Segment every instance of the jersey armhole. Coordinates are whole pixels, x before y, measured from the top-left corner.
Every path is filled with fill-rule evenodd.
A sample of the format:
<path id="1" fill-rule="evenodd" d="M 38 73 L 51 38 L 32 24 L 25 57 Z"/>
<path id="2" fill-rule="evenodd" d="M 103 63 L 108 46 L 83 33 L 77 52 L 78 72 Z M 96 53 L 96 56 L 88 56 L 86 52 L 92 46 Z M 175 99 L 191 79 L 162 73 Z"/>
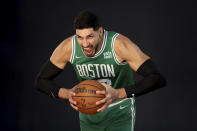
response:
<path id="1" fill-rule="evenodd" d="M 128 62 L 123 62 L 121 63 L 118 59 L 114 49 L 114 43 L 116 42 L 114 42 L 117 37 L 119 34 L 120 33 L 116 33 L 112 38 L 112 40 L 111 47 L 112 45 L 111 49 L 112 47 L 112 52 L 115 62 L 119 65 L 126 65 L 127 63 Z"/>

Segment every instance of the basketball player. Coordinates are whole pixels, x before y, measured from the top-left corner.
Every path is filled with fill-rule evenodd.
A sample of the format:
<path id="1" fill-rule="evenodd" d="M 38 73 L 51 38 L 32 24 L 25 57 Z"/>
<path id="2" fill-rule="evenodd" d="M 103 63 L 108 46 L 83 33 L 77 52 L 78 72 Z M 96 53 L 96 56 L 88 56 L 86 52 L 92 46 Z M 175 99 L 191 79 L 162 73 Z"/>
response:
<path id="1" fill-rule="evenodd" d="M 104 106 L 99 109 L 97 115 L 88 115 L 80 113 L 80 126 L 82 131 L 134 131 L 135 115 L 135 97 L 142 95 L 161 87 L 165 86 L 166 82 L 153 63 L 149 56 L 142 52 L 137 45 L 133 43 L 130 39 L 123 35 L 118 33 L 105 30 L 102 27 L 99 23 L 98 17 L 94 14 L 87 11 L 83 11 L 75 18 L 74 25 L 77 34 L 65 39 L 62 43 L 60 43 L 53 53 L 49 60 L 43 67 L 38 75 L 36 82 L 36 87 L 41 91 L 51 96 L 62 99 L 68 99 L 72 107 L 77 110 L 76 103 L 72 98 L 74 94 L 73 89 L 67 89 L 58 85 L 52 81 L 53 79 L 62 72 L 68 62 L 72 64 L 78 77 L 79 81 L 90 79 L 96 80 L 102 83 L 106 87 L 106 91 L 97 91 L 97 94 L 104 94 L 107 96 L 96 104 L 98 105 L 104 103 Z M 139 73 L 138 74 L 144 77 L 142 80 L 134 84 L 133 72 Z"/>

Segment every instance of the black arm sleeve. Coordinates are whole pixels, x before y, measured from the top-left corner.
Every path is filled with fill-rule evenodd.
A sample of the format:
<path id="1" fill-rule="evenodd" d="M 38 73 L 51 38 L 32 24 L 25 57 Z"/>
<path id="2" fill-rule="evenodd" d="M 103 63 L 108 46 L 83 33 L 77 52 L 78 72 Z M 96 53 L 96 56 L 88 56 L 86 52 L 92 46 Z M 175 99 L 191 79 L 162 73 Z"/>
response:
<path id="1" fill-rule="evenodd" d="M 64 69 L 60 69 L 53 64 L 52 64 L 50 60 L 48 60 L 41 69 L 39 73 L 36 78 L 35 83 L 35 87 L 40 91 L 50 96 L 58 98 L 58 94 L 59 90 L 61 87 L 57 85 L 57 84 L 53 82 L 54 78 L 60 74 L 63 70 Z"/>
<path id="2" fill-rule="evenodd" d="M 127 96 L 127 97 L 138 96 L 145 94 L 158 88 L 160 88 L 166 85 L 166 81 L 165 79 L 159 72 L 156 68 L 153 63 L 153 62 L 149 59 L 146 61 L 138 68 L 137 73 L 145 78 L 142 79 L 142 80 L 131 86 L 126 88 L 125 89 Z"/>

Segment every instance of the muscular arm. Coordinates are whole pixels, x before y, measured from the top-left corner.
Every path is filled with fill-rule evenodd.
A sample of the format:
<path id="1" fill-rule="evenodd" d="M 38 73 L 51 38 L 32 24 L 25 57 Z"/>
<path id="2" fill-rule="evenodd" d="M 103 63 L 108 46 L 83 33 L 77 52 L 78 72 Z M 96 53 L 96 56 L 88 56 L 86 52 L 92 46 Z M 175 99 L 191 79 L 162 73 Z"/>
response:
<path id="1" fill-rule="evenodd" d="M 118 89 L 114 89 L 110 86 L 105 84 L 106 83 L 102 83 L 106 88 L 107 91 L 97 91 L 98 94 L 104 94 L 106 95 L 105 99 L 101 100 L 96 103 L 98 105 L 104 103 L 105 103 L 104 106 L 99 109 L 98 108 L 98 112 L 104 111 L 108 106 L 110 104 L 116 99 L 142 95 L 165 85 L 165 80 L 156 68 L 153 63 L 150 59 L 150 57 L 148 56 L 139 49 L 134 43 L 124 36 L 120 35 L 115 39 L 114 48 L 118 60 L 121 62 L 127 61 L 127 62 L 133 70 L 145 78 L 133 85 L 132 86 Z"/>
<path id="2" fill-rule="evenodd" d="M 166 83 L 165 79 L 164 78 L 156 68 L 153 63 L 150 59 L 150 57 L 148 56 L 140 50 L 138 46 L 136 45 L 126 37 L 122 35 L 119 35 L 116 39 L 114 49 L 120 62 L 127 61 L 130 66 L 135 72 L 144 77 L 141 81 L 138 82 L 134 85 L 130 87 L 125 88 L 121 88 L 119 91 L 119 97 L 123 98 L 126 97 L 130 97 L 133 95 L 138 96 L 149 92 L 158 88 L 163 87 Z"/>
<path id="3" fill-rule="evenodd" d="M 68 90 L 58 85 L 53 81 L 63 70 L 70 58 L 72 49 L 71 37 L 69 38 L 68 38 L 61 43 L 60 44 L 55 50 L 50 58 L 42 68 L 39 73 L 36 79 L 36 88 L 41 91 L 45 93 L 50 96 L 63 99 L 68 99 Z"/>

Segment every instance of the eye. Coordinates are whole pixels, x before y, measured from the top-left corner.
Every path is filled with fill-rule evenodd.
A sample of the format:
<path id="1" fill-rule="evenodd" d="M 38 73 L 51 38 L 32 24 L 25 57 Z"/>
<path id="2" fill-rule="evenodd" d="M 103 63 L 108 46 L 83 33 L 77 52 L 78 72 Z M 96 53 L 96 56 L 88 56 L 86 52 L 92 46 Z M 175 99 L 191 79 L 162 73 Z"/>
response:
<path id="1" fill-rule="evenodd" d="M 93 35 L 88 35 L 88 38 L 93 38 Z"/>
<path id="2" fill-rule="evenodd" d="M 77 35 L 78 40 L 79 39 L 82 39 L 82 37 Z"/>

